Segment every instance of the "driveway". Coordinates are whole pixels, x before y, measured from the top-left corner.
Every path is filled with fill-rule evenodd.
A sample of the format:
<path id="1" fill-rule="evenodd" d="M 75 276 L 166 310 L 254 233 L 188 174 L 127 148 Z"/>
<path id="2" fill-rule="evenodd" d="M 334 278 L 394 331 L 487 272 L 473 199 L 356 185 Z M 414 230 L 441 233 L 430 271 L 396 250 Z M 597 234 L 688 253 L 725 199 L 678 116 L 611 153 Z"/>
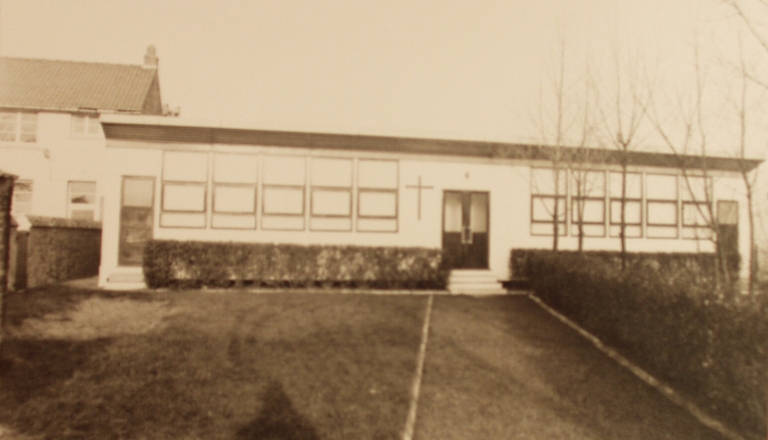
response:
<path id="1" fill-rule="evenodd" d="M 610 359 L 579 335 L 543 310 L 526 296 L 489 297 L 485 298 L 437 296 L 435 300 L 415 429 L 414 439 L 676 439 L 723 439 L 720 435 L 701 424 L 692 416 Z"/>

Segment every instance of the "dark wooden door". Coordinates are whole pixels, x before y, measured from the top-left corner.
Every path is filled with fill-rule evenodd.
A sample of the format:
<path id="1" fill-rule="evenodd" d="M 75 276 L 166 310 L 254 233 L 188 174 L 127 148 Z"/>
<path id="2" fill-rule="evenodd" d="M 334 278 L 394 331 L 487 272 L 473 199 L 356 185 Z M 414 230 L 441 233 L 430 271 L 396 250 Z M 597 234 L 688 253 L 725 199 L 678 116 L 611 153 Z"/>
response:
<path id="1" fill-rule="evenodd" d="M 722 200 L 717 202 L 718 236 L 717 244 L 719 248 L 718 252 L 726 261 L 729 269 L 733 275 L 737 275 L 739 270 L 740 260 L 738 234 L 739 236 L 738 217 L 738 203 L 735 201 L 728 201 Z"/>
<path id="2" fill-rule="evenodd" d="M 122 183 L 120 222 L 120 234 L 118 264 L 126 266 L 141 265 L 145 246 L 153 237 L 154 213 L 154 177 L 132 177 L 124 176 Z"/>
<path id="3" fill-rule="evenodd" d="M 453 268 L 488 268 L 489 228 L 489 197 L 488 192 L 445 191 L 443 209 L 443 247 Z"/>

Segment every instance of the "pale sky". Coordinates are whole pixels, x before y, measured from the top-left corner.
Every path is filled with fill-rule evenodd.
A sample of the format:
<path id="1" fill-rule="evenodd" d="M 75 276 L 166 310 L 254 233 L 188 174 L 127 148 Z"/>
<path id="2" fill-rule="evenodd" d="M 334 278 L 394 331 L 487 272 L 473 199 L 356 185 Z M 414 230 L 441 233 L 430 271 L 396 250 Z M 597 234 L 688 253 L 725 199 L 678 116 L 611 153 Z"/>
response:
<path id="1" fill-rule="evenodd" d="M 566 40 L 568 60 L 575 65 L 589 59 L 597 66 L 605 66 L 612 51 L 641 54 L 652 62 L 654 72 L 663 77 L 690 69 L 694 29 L 706 28 L 726 12 L 709 0 L 493 0 L 485 1 L 411 0 L 353 1 L 349 0 L 219 1 L 144 1 L 60 0 L 54 1 L 0 0 L 0 55 L 7 56 L 115 63 L 141 64 L 148 44 L 157 48 L 163 102 L 180 107 L 182 116 L 202 119 L 246 121 L 261 128 L 503 141 L 529 140 L 539 134 L 533 115 L 540 102 L 541 90 L 549 91 L 560 39 Z"/>

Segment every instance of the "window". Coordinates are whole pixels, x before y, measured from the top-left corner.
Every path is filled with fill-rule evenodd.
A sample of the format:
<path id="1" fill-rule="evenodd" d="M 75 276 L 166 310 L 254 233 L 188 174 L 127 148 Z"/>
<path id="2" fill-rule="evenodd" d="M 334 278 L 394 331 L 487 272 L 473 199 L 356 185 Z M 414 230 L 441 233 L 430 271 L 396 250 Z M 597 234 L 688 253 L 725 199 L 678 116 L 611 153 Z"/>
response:
<path id="1" fill-rule="evenodd" d="M 625 237 L 630 238 L 637 238 L 642 237 L 642 175 L 638 173 L 629 173 L 609 172 L 610 223 L 610 233 L 611 237 L 619 237 L 621 233 L 622 217 L 622 186 L 624 186 L 624 227 Z"/>
<path id="2" fill-rule="evenodd" d="M 32 204 L 33 182 L 30 180 L 15 180 L 14 185 L 12 204 L 12 214 L 17 215 L 30 214 L 32 211 Z"/>
<path id="3" fill-rule="evenodd" d="M 256 223 L 258 161 L 256 156 L 233 154 L 215 154 L 214 158 L 213 179 L 213 199 L 212 228 L 236 228 L 255 229 Z"/>
<path id="4" fill-rule="evenodd" d="M 385 160 L 365 160 L 361 159 L 358 163 L 358 172 L 357 181 L 358 185 L 357 202 L 357 230 L 368 232 L 396 232 L 398 228 L 397 218 L 398 210 L 399 165 L 397 161 Z"/>
<path id="5" fill-rule="evenodd" d="M 679 190 L 678 183 L 678 179 L 676 175 L 668 175 L 648 174 L 646 177 L 646 213 L 647 235 L 650 238 L 678 238 L 678 196 Z"/>
<path id="6" fill-rule="evenodd" d="M 605 173 L 601 171 L 576 170 L 572 172 L 572 184 L 573 192 L 571 202 L 571 209 L 572 235 L 578 236 L 580 224 L 584 236 L 601 237 L 605 236 L 605 198 L 606 188 Z"/>
<path id="7" fill-rule="evenodd" d="M 84 136 L 97 136 L 101 134 L 101 127 L 99 122 L 98 115 L 72 115 L 71 120 L 71 131 L 73 135 Z"/>
<path id="8" fill-rule="evenodd" d="M 712 194 L 712 182 L 710 178 L 702 176 L 684 176 L 682 184 L 682 232 L 684 238 L 697 239 L 709 239 L 712 235 L 712 216 L 713 210 L 711 202 Z"/>
<path id="9" fill-rule="evenodd" d="M 310 230 L 351 231 L 352 227 L 352 159 L 313 158 L 311 164 Z"/>
<path id="10" fill-rule="evenodd" d="M 37 113 L 17 112 L 6 112 L 0 112 L 0 141 L 21 142 L 29 143 L 37 141 Z"/>
<path id="11" fill-rule="evenodd" d="M 205 227 L 206 221 L 208 170 L 208 153 L 171 152 L 165 151 L 163 157 L 162 180 L 162 196 L 160 225 L 164 227 Z"/>
<path id="12" fill-rule="evenodd" d="M 531 168 L 531 235 L 553 235 L 555 222 L 557 220 L 558 235 L 562 236 L 566 235 L 567 207 L 566 201 L 567 191 L 567 171 L 542 168 Z"/>
<path id="13" fill-rule="evenodd" d="M 306 158 L 299 156 L 265 156 L 263 166 L 262 222 L 262 228 L 266 229 L 287 230 L 305 230 L 305 197 L 306 175 Z"/>
<path id="14" fill-rule="evenodd" d="M 68 216 L 73 219 L 78 219 L 95 220 L 96 206 L 96 183 L 83 181 L 70 181 L 68 185 Z"/>

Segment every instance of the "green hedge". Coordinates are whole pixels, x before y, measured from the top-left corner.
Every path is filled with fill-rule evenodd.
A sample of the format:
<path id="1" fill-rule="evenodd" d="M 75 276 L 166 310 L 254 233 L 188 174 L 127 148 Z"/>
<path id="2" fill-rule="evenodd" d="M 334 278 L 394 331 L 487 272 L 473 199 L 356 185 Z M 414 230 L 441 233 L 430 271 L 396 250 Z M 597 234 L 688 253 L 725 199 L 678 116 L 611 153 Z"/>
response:
<path id="1" fill-rule="evenodd" d="M 148 287 L 223 287 L 251 284 L 258 286 L 316 287 L 321 286 L 376 288 L 388 289 L 445 289 L 449 269 L 443 262 L 441 249 L 378 247 L 330 246 L 311 246 L 278 244 L 154 240 L 146 246 L 143 261 L 144 276 Z"/>
<path id="2" fill-rule="evenodd" d="M 686 263 L 682 255 L 634 254 L 626 271 L 621 272 L 619 256 L 579 254 L 562 251 L 556 254 L 549 252 L 528 252 L 525 267 L 532 288 L 538 297 L 654 375 L 695 401 L 699 406 L 749 437 L 766 439 L 766 399 L 768 364 L 766 345 L 768 338 L 768 291 L 752 296 L 741 295 L 734 290 L 715 289 L 711 275 L 706 275 L 715 261 L 692 255 Z"/>

